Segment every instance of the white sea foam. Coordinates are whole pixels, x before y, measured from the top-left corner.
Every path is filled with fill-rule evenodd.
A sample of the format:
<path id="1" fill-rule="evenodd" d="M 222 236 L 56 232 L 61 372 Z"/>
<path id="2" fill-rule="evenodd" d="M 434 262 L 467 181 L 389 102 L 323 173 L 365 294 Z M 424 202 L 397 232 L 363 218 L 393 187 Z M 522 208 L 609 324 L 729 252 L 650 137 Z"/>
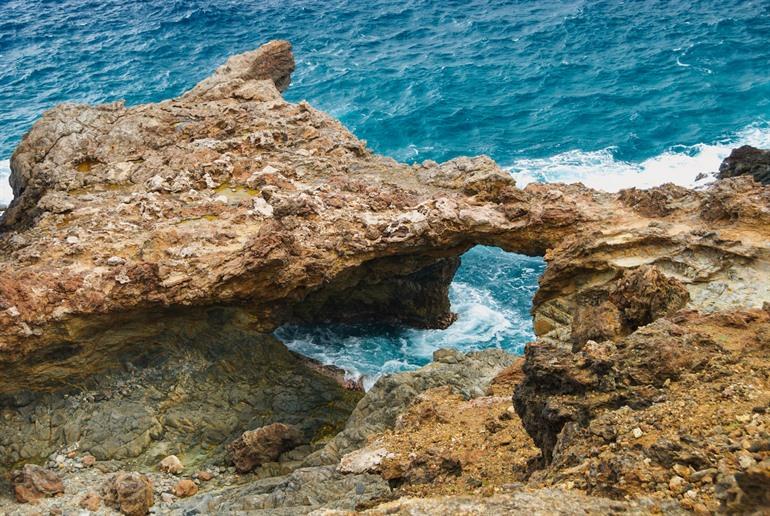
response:
<path id="1" fill-rule="evenodd" d="M 766 124 L 755 124 L 737 133 L 732 137 L 710 145 L 702 143 L 690 146 L 676 146 L 661 154 L 638 163 L 625 162 L 615 158 L 612 148 L 589 152 L 575 150 L 540 159 L 520 159 L 508 167 L 520 187 L 532 182 L 579 182 L 596 189 L 612 192 L 631 187 L 647 188 L 670 182 L 681 186 L 696 187 L 712 181 L 722 161 L 734 147 L 747 144 L 762 148 L 770 148 L 770 127 Z M 696 181 L 698 174 L 706 174 L 707 178 Z"/>
<path id="2" fill-rule="evenodd" d="M 7 206 L 13 198 L 13 194 L 9 183 L 10 167 L 10 160 L 2 160 L 0 163 L 0 211 L 3 206 Z"/>

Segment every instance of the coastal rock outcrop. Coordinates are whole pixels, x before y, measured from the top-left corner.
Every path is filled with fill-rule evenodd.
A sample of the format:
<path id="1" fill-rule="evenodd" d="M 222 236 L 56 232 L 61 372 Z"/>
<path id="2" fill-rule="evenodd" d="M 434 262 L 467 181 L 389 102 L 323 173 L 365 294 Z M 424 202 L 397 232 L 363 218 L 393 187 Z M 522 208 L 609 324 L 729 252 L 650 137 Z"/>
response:
<path id="1" fill-rule="evenodd" d="M 98 106 L 65 104 L 46 112 L 23 139 L 10 160 L 14 200 L 0 220 L 0 368 L 0 393 L 47 389 L 108 367 L 111 358 L 179 327 L 179 316 L 203 322 L 212 307 L 230 312 L 231 325 L 247 331 L 270 332 L 283 323 L 373 320 L 425 327 L 444 327 L 453 320 L 446 292 L 460 255 L 475 244 L 495 245 L 512 252 L 545 256 L 549 263 L 534 305 L 535 327 L 539 335 L 570 325 L 585 287 L 596 288 L 641 265 L 655 265 L 664 275 L 678 279 L 690 294 L 690 307 L 708 310 L 743 306 L 758 307 L 770 288 L 757 263 L 766 260 L 767 191 L 746 176 L 724 181 L 702 192 L 668 186 L 647 190 L 605 194 L 578 185 L 534 184 L 519 190 L 511 176 L 486 157 L 407 165 L 374 154 L 338 122 L 304 103 L 290 104 L 279 94 L 293 65 L 288 43 L 272 43 L 256 51 L 237 56 L 185 95 L 161 103 L 127 107 L 120 103 Z"/>
<path id="2" fill-rule="evenodd" d="M 503 489 L 467 473 L 486 470 L 476 462 L 421 448 L 422 458 L 396 456 L 377 473 L 342 473 L 337 461 L 397 427 L 399 417 L 410 407 L 429 418 L 440 416 L 436 395 L 470 411 L 502 370 L 517 380 L 514 415 L 506 409 L 511 393 L 484 401 L 495 408 L 484 413 L 485 446 L 505 447 L 500 433 L 525 429 L 542 455 L 514 473 L 528 486 L 486 501 L 458 499 L 404 501 L 396 510 L 526 507 L 536 499 L 558 511 L 563 499 L 605 508 L 670 510 L 748 511 L 764 504 L 769 426 L 770 188 L 756 181 L 763 173 L 724 179 L 697 191 L 670 185 L 605 194 L 578 184 L 532 184 L 522 188 L 487 156 L 407 165 L 376 155 L 337 121 L 306 104 L 282 99 L 295 65 L 288 42 L 275 42 L 232 58 L 207 79 L 176 99 L 141 106 L 64 104 L 45 113 L 24 138 L 10 160 L 14 199 L 0 220 L 0 458 L 7 466 L 44 458 L 63 446 L 79 446 L 101 461 L 114 460 L 155 468 L 161 457 L 179 453 L 189 468 L 225 461 L 225 445 L 245 431 L 278 422 L 294 425 L 311 446 L 275 475 L 237 486 L 217 486 L 175 504 L 170 486 L 161 502 L 175 511 L 226 512 L 350 510 L 391 497 L 396 484 L 418 483 L 436 471 L 451 489 Z M 455 319 L 446 293 L 462 254 L 477 243 L 545 258 L 547 265 L 531 308 L 537 340 L 527 346 L 521 370 L 510 372 L 515 358 L 496 350 L 463 355 L 449 350 L 437 352 L 432 365 L 418 371 L 381 378 L 366 396 L 343 387 L 337 374 L 293 354 L 268 334 L 283 324 L 370 321 L 443 329 Z M 105 503 L 140 515 L 153 501 L 148 479 L 117 473 L 103 494 Z M 561 498 L 562 488 L 627 501 L 589 500 L 583 494 Z M 466 451 L 477 438 L 456 432 Z M 527 443 L 523 434 L 508 442 Z M 448 429 L 460 421 L 447 417 Z"/>
<path id="3" fill-rule="evenodd" d="M 763 150 L 747 145 L 732 150 L 731 154 L 723 161 L 720 167 L 718 177 L 722 179 L 744 175 L 752 176 L 755 180 L 765 185 L 770 184 L 770 150 Z"/>

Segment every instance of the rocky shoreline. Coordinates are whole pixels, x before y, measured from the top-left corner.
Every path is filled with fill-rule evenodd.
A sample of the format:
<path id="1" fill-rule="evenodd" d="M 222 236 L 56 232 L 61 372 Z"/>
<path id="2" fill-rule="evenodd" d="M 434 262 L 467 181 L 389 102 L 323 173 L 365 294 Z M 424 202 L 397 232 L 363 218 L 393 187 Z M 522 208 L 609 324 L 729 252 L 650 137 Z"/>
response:
<path id="1" fill-rule="evenodd" d="M 276 41 L 231 58 L 210 77 L 176 99 L 137 107 L 61 105 L 42 115 L 11 157 L 13 200 L 0 221 L 0 511 L 5 514 L 147 514 L 350 514 L 503 514 L 525 510 L 548 514 L 763 513 L 770 505 L 770 195 L 766 152 L 738 148 L 723 165 L 719 180 L 697 191 L 671 185 L 607 194 L 578 185 L 533 184 L 522 189 L 488 157 L 406 165 L 376 155 L 335 120 L 307 105 L 282 99 L 295 66 L 289 42 Z M 547 266 L 532 305 L 536 339 L 520 359 L 496 350 L 467 354 L 441 349 L 422 370 L 383 377 L 365 394 L 336 371 L 294 354 L 269 334 L 283 323 L 372 322 L 442 329 L 454 321 L 447 293 L 462 254 L 477 243 L 545 258 Z"/>

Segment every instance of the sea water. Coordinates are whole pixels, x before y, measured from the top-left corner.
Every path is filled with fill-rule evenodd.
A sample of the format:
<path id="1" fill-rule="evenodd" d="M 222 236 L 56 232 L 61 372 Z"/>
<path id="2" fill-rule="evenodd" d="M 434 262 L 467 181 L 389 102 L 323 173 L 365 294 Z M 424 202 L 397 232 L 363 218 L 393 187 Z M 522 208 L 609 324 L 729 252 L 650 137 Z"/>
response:
<path id="1" fill-rule="evenodd" d="M 445 160 L 460 155 L 487 154 L 509 169 L 520 185 L 535 181 L 579 181 L 605 191 L 670 182 L 692 186 L 700 173 L 713 173 L 732 147 L 746 143 L 770 148 L 770 1 L 552 1 L 432 0 L 389 1 L 199 0 L 0 0 L 0 205 L 10 199 L 7 158 L 40 113 L 60 102 L 108 102 L 124 98 L 129 105 L 171 98 L 194 85 L 232 54 L 254 48 L 273 38 L 286 38 L 293 42 L 298 66 L 286 98 L 293 101 L 304 99 L 337 117 L 376 151 L 404 161 Z M 532 336 L 529 308 L 543 261 L 478 247 L 467 253 L 449 294 L 460 319 L 446 331 L 426 331 L 358 326 L 282 328 L 278 333 L 291 348 L 366 376 L 416 367 L 428 361 L 433 350 L 444 345 L 465 350 L 494 346 L 518 352 Z"/>

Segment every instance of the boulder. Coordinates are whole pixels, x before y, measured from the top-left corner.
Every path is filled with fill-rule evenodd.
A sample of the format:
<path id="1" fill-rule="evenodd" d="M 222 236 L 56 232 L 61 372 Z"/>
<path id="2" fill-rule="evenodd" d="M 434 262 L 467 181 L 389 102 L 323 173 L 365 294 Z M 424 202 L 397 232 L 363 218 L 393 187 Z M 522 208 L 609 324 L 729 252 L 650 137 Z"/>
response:
<path id="1" fill-rule="evenodd" d="M 34 503 L 45 497 L 52 497 L 64 493 L 64 487 L 61 477 L 55 472 L 33 464 L 27 464 L 20 470 L 16 470 L 11 473 L 11 484 L 14 496 L 19 503 Z"/>
<path id="2" fill-rule="evenodd" d="M 228 446 L 230 457 L 238 473 L 245 473 L 250 471 L 262 464 L 275 461 L 283 453 L 303 443 L 303 437 L 296 427 L 280 423 L 274 423 L 254 430 L 245 432 Z"/>
<path id="3" fill-rule="evenodd" d="M 163 472 L 174 474 L 178 474 L 182 472 L 184 468 L 183 464 L 178 457 L 174 455 L 170 455 L 161 460 L 158 466 L 158 468 Z"/>
<path id="4" fill-rule="evenodd" d="M 147 515 L 154 502 L 153 497 L 153 485 L 151 480 L 146 476 L 137 472 L 126 472 L 122 471 L 111 475 L 106 479 L 101 489 L 101 497 L 106 505 L 128 516 L 142 516 Z"/>

